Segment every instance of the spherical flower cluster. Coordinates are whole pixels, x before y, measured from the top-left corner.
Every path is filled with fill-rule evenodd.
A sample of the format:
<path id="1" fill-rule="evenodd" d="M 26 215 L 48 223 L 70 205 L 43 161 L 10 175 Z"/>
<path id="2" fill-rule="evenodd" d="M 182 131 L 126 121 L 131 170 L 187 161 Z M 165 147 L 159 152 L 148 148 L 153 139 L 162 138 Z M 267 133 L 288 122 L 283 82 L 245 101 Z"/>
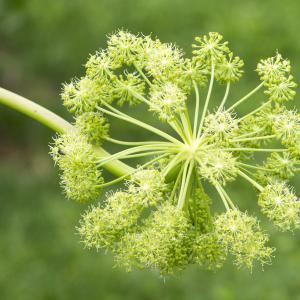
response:
<path id="1" fill-rule="evenodd" d="M 175 115 L 183 112 L 185 108 L 186 95 L 184 93 L 178 86 L 170 82 L 168 82 L 161 86 L 154 85 L 152 89 L 150 96 L 149 110 L 154 112 L 158 114 L 159 118 L 163 121 L 171 121 L 174 119 Z"/>
<path id="2" fill-rule="evenodd" d="M 243 73 L 243 70 L 241 69 L 244 65 L 244 64 L 243 60 L 239 57 L 238 56 L 234 57 L 232 52 L 228 53 L 228 58 L 224 56 L 221 56 L 220 61 L 216 70 L 216 80 L 220 81 L 221 82 L 234 82 L 239 80 Z"/>
<path id="3" fill-rule="evenodd" d="M 294 193 L 285 182 L 275 181 L 268 184 L 262 191 L 259 197 L 258 203 L 261 208 L 262 212 L 273 222 L 276 227 L 283 231 L 290 230 L 298 229 L 300 226 L 300 202 Z"/>
<path id="4" fill-rule="evenodd" d="M 105 86 L 105 82 L 99 80 L 99 81 L 92 80 L 85 77 L 79 80 L 75 80 L 69 84 L 65 84 L 63 92 L 61 95 L 64 104 L 69 110 L 77 115 L 87 112 L 93 111 L 96 107 L 101 101 L 102 97 L 107 94 Z"/>
<path id="5" fill-rule="evenodd" d="M 214 233 L 204 233 L 206 234 L 197 235 L 193 243 L 193 258 L 195 263 L 202 266 L 208 270 L 216 270 L 222 268 L 225 261 L 227 257 L 227 252 L 224 248 L 222 244 L 219 240 L 217 235 Z"/>
<path id="6" fill-rule="evenodd" d="M 131 65 L 135 61 L 134 56 L 139 53 L 139 49 L 141 46 L 143 41 L 142 38 L 138 38 L 133 34 L 127 31 L 121 30 L 111 35 L 108 40 L 108 54 L 110 59 L 116 64 L 121 66 L 123 64 Z"/>
<path id="7" fill-rule="evenodd" d="M 174 270 L 183 268 L 188 264 L 189 256 L 189 237 L 188 233 L 190 225 L 189 224 L 189 220 L 183 211 L 166 202 L 148 218 L 140 232 L 135 232 L 131 234 L 127 234 L 121 242 L 121 246 L 117 251 L 117 259 L 118 263 L 138 267 L 145 267 L 157 270 L 163 275 L 172 273 Z M 129 264 L 128 260 L 132 260 Z"/>
<path id="8" fill-rule="evenodd" d="M 208 114 L 205 120 L 204 125 L 203 131 L 206 136 L 214 141 L 220 142 L 223 141 L 228 143 L 234 132 L 238 127 L 238 121 L 235 117 L 231 112 L 225 110 L 221 110 L 214 113 Z"/>
<path id="9" fill-rule="evenodd" d="M 264 169 L 258 171 L 258 176 L 264 176 L 265 180 L 269 181 L 272 176 L 273 179 L 277 179 L 286 180 L 294 176 L 296 169 L 297 164 L 299 164 L 299 160 L 295 158 L 295 156 L 288 152 L 283 152 L 285 153 L 271 153 L 269 157 L 267 157 L 267 158 L 263 165 Z M 264 177 L 260 177 L 258 178 L 262 178 Z"/>
<path id="10" fill-rule="evenodd" d="M 214 222 L 216 233 L 219 241 L 223 247 L 229 251 L 235 258 L 235 263 L 239 266 L 245 264 L 251 269 L 254 261 L 257 260 L 263 265 L 270 262 L 270 257 L 274 249 L 270 248 L 265 245 L 268 240 L 268 236 L 261 231 L 257 219 L 235 209 L 228 211 L 224 214 L 217 216 Z"/>
<path id="11" fill-rule="evenodd" d="M 282 55 L 281 54 L 277 52 L 275 56 L 266 59 L 262 59 L 258 64 L 257 67 L 257 71 L 261 79 L 262 80 L 268 82 L 275 82 L 280 78 L 286 74 L 290 73 L 291 69 L 290 61 L 286 59 L 283 59 Z"/>
<path id="12" fill-rule="evenodd" d="M 295 110 L 291 110 L 283 109 L 281 113 L 275 119 L 273 125 L 273 131 L 276 136 L 286 145 L 292 145 L 299 142 L 298 138 L 300 137 L 300 117 L 299 113 Z"/>
<path id="13" fill-rule="evenodd" d="M 127 73 L 129 74 L 120 75 L 120 77 L 117 83 L 116 82 L 116 87 L 114 90 L 114 97 L 118 100 L 118 104 L 122 106 L 124 103 L 128 103 L 130 105 L 135 105 L 141 102 L 141 100 L 135 96 L 138 95 L 143 95 L 144 93 L 145 88 L 145 84 L 138 74 L 134 73 Z"/>
<path id="14" fill-rule="evenodd" d="M 87 137 L 89 143 L 99 145 L 101 145 L 103 140 L 107 137 L 109 136 L 109 128 L 110 126 L 103 114 L 99 112 L 87 112 L 78 116 L 76 119 L 75 127 L 79 130 L 80 134 L 81 134 Z"/>
<path id="15" fill-rule="evenodd" d="M 296 94 L 297 93 L 293 90 L 297 85 L 293 80 L 293 76 L 289 75 L 288 77 L 282 77 L 279 84 L 275 83 L 270 83 L 268 90 L 267 89 L 265 93 L 270 96 L 270 99 L 274 101 L 285 101 L 292 100 Z"/>
<path id="16" fill-rule="evenodd" d="M 145 70 L 154 78 L 159 81 L 168 81 L 174 77 L 175 77 L 177 72 L 181 72 L 184 62 L 183 55 L 183 51 L 182 51 L 171 44 L 164 44 L 157 40 L 154 41 L 150 43 L 150 47 L 148 46 L 145 50 Z"/>
<path id="17" fill-rule="evenodd" d="M 163 202 L 164 193 L 167 191 L 167 186 L 164 182 L 164 178 L 158 171 L 153 169 L 154 170 L 139 170 L 132 175 L 130 181 L 128 181 L 128 190 L 131 194 L 135 195 L 139 198 L 142 205 L 146 207 L 156 205 Z"/>
<path id="18" fill-rule="evenodd" d="M 231 152 L 223 151 L 219 149 L 209 149 L 199 153 L 199 157 L 198 164 L 199 162 L 198 172 L 200 176 L 209 181 L 213 184 L 218 183 L 225 185 L 227 181 L 232 181 L 236 178 L 238 171 L 236 159 Z"/>
<path id="19" fill-rule="evenodd" d="M 104 182 L 100 171 L 97 167 L 96 162 L 96 157 L 91 145 L 90 145 L 85 137 L 74 130 L 60 136 L 55 139 L 50 152 L 56 164 L 58 165 L 62 172 L 61 177 L 61 184 L 67 197 L 68 198 L 80 202 L 86 202 L 92 199 L 95 200 L 99 194 L 99 185 Z"/>
<path id="20" fill-rule="evenodd" d="M 88 249 L 93 247 L 97 249 L 102 248 L 112 248 L 117 240 L 126 232 L 136 223 L 139 217 L 141 209 L 137 205 L 136 199 L 131 194 L 124 192 L 116 192 L 107 198 L 105 207 L 103 208 L 96 206 L 91 207 L 84 215 L 80 223 L 80 227 L 78 229 L 79 234 L 83 237 L 83 243 Z"/>
<path id="21" fill-rule="evenodd" d="M 277 53 L 275 56 L 261 61 L 257 66 L 257 71 L 263 83 L 267 88 L 265 92 L 269 97 L 271 101 L 277 102 L 288 101 L 293 99 L 296 93 L 293 89 L 298 85 L 293 81 L 293 76 L 290 75 L 291 67 L 289 61 L 282 58 L 281 54 Z"/>
<path id="22" fill-rule="evenodd" d="M 83 202 L 96 199 L 101 188 L 106 188 L 122 183 L 118 191 L 109 191 L 105 200 L 97 205 L 93 205 L 83 214 L 78 231 L 86 248 L 109 249 L 114 253 L 117 265 L 122 265 L 128 270 L 147 268 L 155 270 L 164 276 L 186 268 L 189 264 L 196 264 L 210 270 L 221 268 L 228 255 L 232 255 L 236 265 L 251 268 L 256 263 L 263 265 L 269 263 L 274 251 L 267 243 L 269 238 L 261 229 L 257 218 L 239 210 L 237 201 L 233 201 L 228 191 L 228 183 L 240 179 L 245 180 L 260 192 L 259 205 L 263 213 L 281 230 L 292 230 L 299 227 L 299 202 L 296 196 L 283 180 L 287 180 L 300 170 L 300 118 L 296 109 L 286 109 L 285 102 L 294 98 L 296 85 L 293 80 L 290 63 L 278 53 L 273 57 L 261 60 L 256 68 L 261 82 L 244 96 L 229 104 L 232 86 L 243 76 L 243 60 L 232 53 L 226 40 L 214 31 L 202 37 L 196 37 L 191 58 L 187 58 L 182 50 L 173 44 L 162 42 L 153 36 L 135 35 L 122 29 L 109 36 L 106 49 L 102 49 L 87 59 L 85 76 L 64 85 L 62 95 L 63 102 L 67 109 L 75 115 L 74 129 L 56 139 L 51 151 L 54 160 L 62 171 L 62 184 L 68 197 Z M 141 129 L 141 134 L 131 134 L 127 140 L 110 137 L 124 133 L 113 126 L 109 133 L 109 122 L 115 120 Z M 250 111 L 241 115 L 237 109 L 265 88 L 260 102 Z M 217 105 L 212 106 L 212 99 L 217 97 L 214 88 L 217 83 L 224 92 Z M 100 168 L 104 168 L 118 177 L 104 183 Z M 226 211 L 216 215 L 212 210 L 218 200 Z M 212 200 L 204 190 L 207 184 L 218 193 Z M 115 153 L 109 155 L 101 146 L 113 143 Z M 156 120 L 150 123 L 145 115 L 150 112 Z M 145 133 L 149 133 L 149 138 L 139 140 Z"/>
<path id="23" fill-rule="evenodd" d="M 198 43 L 192 45 L 196 50 L 193 51 L 193 54 L 200 60 L 216 60 L 224 58 L 224 53 L 229 53 L 230 51 L 228 47 L 228 43 L 227 41 L 223 42 L 223 36 L 216 32 L 211 32 L 207 35 L 202 36 L 204 37 L 196 37 L 195 40 Z"/>
<path id="24" fill-rule="evenodd" d="M 110 82 L 106 80 L 108 76 L 107 71 L 116 68 L 118 68 L 121 64 L 117 59 L 113 60 L 106 50 L 101 50 L 90 56 L 89 59 L 85 65 L 87 78 L 92 79 L 96 78 L 100 78 L 104 79 L 105 82 Z"/>

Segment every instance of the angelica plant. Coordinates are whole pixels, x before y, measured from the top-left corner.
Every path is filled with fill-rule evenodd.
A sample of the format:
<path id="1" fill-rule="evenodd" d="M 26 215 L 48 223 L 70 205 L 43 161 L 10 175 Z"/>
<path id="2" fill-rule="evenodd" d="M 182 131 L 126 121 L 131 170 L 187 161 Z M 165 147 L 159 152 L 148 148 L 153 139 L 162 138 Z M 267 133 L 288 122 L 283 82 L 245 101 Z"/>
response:
<path id="1" fill-rule="evenodd" d="M 268 244 L 269 236 L 262 230 L 257 217 L 239 209 L 239 199 L 231 198 L 227 184 L 241 178 L 249 183 L 258 193 L 258 204 L 262 213 L 281 231 L 292 231 L 300 227 L 300 202 L 288 181 L 300 168 L 300 117 L 297 111 L 286 107 L 284 103 L 294 98 L 296 84 L 291 73 L 290 61 L 277 52 L 274 56 L 260 61 L 256 69 L 260 83 L 244 96 L 228 105 L 231 87 L 243 76 L 243 60 L 231 51 L 228 44 L 219 33 L 213 32 L 194 39 L 192 58 L 186 58 L 183 51 L 173 44 L 163 43 L 158 39 L 121 30 L 108 37 L 107 48 L 100 50 L 88 58 L 85 75 L 64 85 L 61 95 L 64 105 L 74 116 L 75 122 L 71 125 L 48 111 L 18 96 L 2 90 L 1 102 L 25 113 L 59 132 L 50 147 L 50 153 L 61 172 L 61 185 L 67 198 L 82 203 L 99 200 L 101 190 L 123 182 L 122 186 L 111 190 L 104 195 L 104 200 L 92 205 L 84 212 L 77 228 L 83 245 L 87 248 L 110 250 L 114 255 L 116 264 L 129 270 L 150 268 L 165 276 L 184 269 L 192 263 L 211 270 L 220 269 L 229 255 L 238 267 L 244 266 L 252 269 L 254 262 L 263 265 L 270 263 L 275 249 Z M 121 140 L 110 136 L 110 125 L 115 119 L 133 125 L 155 137 L 144 141 L 136 140 Z M 236 109 L 261 90 L 265 98 L 262 103 L 257 103 L 255 109 L 243 115 L 238 114 Z M 134 110 L 138 105 L 150 113 L 156 122 L 155 126 L 122 110 L 125 105 Z M 213 90 L 216 83 L 224 87 L 224 95 L 217 106 L 212 106 Z M 123 149 L 109 155 L 101 146 L 114 143 Z M 223 212 L 215 213 L 212 209 L 212 203 L 220 200 L 224 208 Z M 205 191 L 206 185 L 211 185 L 218 196 L 211 200 Z M 102 173 L 103 168 L 117 176 L 114 180 L 106 181 Z M 258 152 L 265 156 L 265 160 L 260 164 L 256 158 Z M 136 164 L 130 163 L 133 158 Z"/>

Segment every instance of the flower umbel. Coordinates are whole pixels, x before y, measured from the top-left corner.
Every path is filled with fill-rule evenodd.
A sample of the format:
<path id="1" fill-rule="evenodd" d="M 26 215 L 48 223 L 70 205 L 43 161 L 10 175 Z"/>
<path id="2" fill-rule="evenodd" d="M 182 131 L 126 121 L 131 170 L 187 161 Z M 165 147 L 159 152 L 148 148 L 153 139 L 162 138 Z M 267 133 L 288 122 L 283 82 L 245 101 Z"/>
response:
<path id="1" fill-rule="evenodd" d="M 293 190 L 285 182 L 300 170 L 300 115 L 295 109 L 286 109 L 285 103 L 294 98 L 296 84 L 291 73 L 290 62 L 277 53 L 274 57 L 261 60 L 256 68 L 261 82 L 244 96 L 228 105 L 231 88 L 243 75 L 243 60 L 233 54 L 220 34 L 213 32 L 201 37 L 196 36 L 192 58 L 186 58 L 183 51 L 173 44 L 162 43 L 159 39 L 150 36 L 136 35 L 122 29 L 108 37 L 108 47 L 91 56 L 86 64 L 86 75 L 80 79 L 64 85 L 62 95 L 63 102 L 67 109 L 75 115 L 75 125 L 72 131 L 56 138 L 51 151 L 54 160 L 62 171 L 62 185 L 68 198 L 83 202 L 97 199 L 100 189 L 124 182 L 121 190 L 109 191 L 105 201 L 91 207 L 83 214 L 78 231 L 86 248 L 109 249 L 114 253 L 117 265 L 123 265 L 127 270 L 149 268 L 157 271 L 164 276 L 186 268 L 190 264 L 197 264 L 210 270 L 220 269 L 227 257 L 232 255 L 236 266 L 252 268 L 255 263 L 263 265 L 269 264 L 274 251 L 268 244 L 269 236 L 262 230 L 257 218 L 239 210 L 238 203 L 231 198 L 228 192 L 228 183 L 242 178 L 260 192 L 258 203 L 262 211 L 279 230 L 293 230 L 300 227 L 300 203 Z M 135 126 L 156 137 L 145 141 L 123 140 L 109 136 L 109 122 L 114 119 Z M 107 182 L 102 177 L 101 168 L 109 163 L 134 159 L 134 163 L 118 173 L 119 177 Z M 266 99 L 246 114 L 240 115 L 236 109 L 264 89 Z M 156 125 L 160 120 L 169 131 L 148 123 L 143 116 L 138 117 L 121 109 L 127 106 L 132 111 L 138 105 L 156 119 Z M 211 207 L 212 201 L 204 190 L 204 182 L 214 188 L 225 211 L 215 215 Z M 224 89 L 224 95 L 216 106 L 212 105 L 214 84 L 220 84 Z M 121 148 L 112 155 L 104 157 L 100 145 L 111 143 Z M 264 163 L 259 163 L 256 159 L 255 152 L 265 155 Z M 112 126 L 111 133 L 117 135 Z"/>

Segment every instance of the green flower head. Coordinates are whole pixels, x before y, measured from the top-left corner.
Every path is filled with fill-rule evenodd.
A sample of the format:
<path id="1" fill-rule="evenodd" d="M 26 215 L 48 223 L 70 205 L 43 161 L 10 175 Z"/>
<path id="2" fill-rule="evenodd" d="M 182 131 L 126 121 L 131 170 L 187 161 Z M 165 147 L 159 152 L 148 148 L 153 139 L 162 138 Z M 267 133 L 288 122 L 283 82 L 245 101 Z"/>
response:
<path id="1" fill-rule="evenodd" d="M 52 157 L 62 172 L 61 183 L 68 198 L 81 202 L 96 200 L 102 187 L 108 189 L 105 199 L 89 207 L 82 217 L 78 229 L 82 242 L 87 248 L 108 249 L 113 252 L 117 264 L 128 270 L 147 268 L 154 270 L 165 276 L 194 264 L 212 270 L 220 269 L 228 256 L 232 256 L 237 267 L 245 266 L 251 269 L 256 262 L 262 265 L 270 263 L 274 250 L 268 243 L 270 237 L 262 230 L 257 218 L 239 210 L 239 199 L 232 199 L 228 184 L 243 179 L 260 193 L 258 203 L 263 214 L 280 230 L 293 230 L 299 228 L 299 201 L 293 188 L 289 187 L 287 180 L 300 170 L 300 120 L 298 110 L 285 107 L 287 102 L 295 98 L 296 83 L 292 74 L 290 62 L 278 53 L 259 62 L 256 69 L 260 80 L 250 91 L 238 99 L 234 99 L 232 90 L 243 74 L 244 61 L 229 49 L 229 45 L 219 33 L 213 32 L 195 38 L 191 57 L 187 57 L 182 49 L 172 43 L 165 43 L 152 36 L 136 35 L 125 30 L 119 30 L 108 37 L 107 48 L 99 50 L 88 59 L 84 76 L 64 85 L 62 95 L 63 105 L 76 116 L 73 130 L 56 138 L 51 148 Z M 105 182 L 101 172 L 102 167 L 117 176 Z M 256 96 L 259 101 L 253 101 L 250 111 L 238 109 Z M 136 129 L 125 139 L 120 138 L 125 132 L 128 123 L 128 130 Z M 114 153 L 108 154 L 101 146 L 108 149 L 111 143 Z M 215 90 L 216 84 L 222 93 L 221 98 Z M 118 191 L 109 188 L 118 184 Z"/>
<path id="2" fill-rule="evenodd" d="M 250 216 L 237 210 L 229 210 L 224 214 L 217 216 L 214 223 L 217 237 L 219 241 L 223 246 L 226 249 L 234 256 L 235 262 L 238 266 L 245 266 L 252 268 L 253 263 L 256 259 L 263 265 L 270 262 L 270 256 L 274 250 L 271 248 L 265 245 L 268 240 L 268 236 L 262 232 L 256 218 Z"/>
<path id="3" fill-rule="evenodd" d="M 96 199 L 98 197 L 101 183 L 103 183 L 103 178 L 101 172 L 97 167 L 96 162 L 96 157 L 91 145 L 88 142 L 86 138 L 74 130 L 60 136 L 55 139 L 50 152 L 54 160 L 61 170 L 62 171 L 61 178 L 61 184 L 67 197 L 68 198 L 80 202 L 85 202 Z"/>
<path id="4" fill-rule="evenodd" d="M 283 231 L 290 230 L 298 229 L 300 226 L 300 202 L 294 193 L 285 182 L 279 181 L 273 181 L 266 186 L 261 193 L 258 200 L 258 203 L 261 208 L 263 214 L 265 214 L 274 224 L 277 228 Z"/>

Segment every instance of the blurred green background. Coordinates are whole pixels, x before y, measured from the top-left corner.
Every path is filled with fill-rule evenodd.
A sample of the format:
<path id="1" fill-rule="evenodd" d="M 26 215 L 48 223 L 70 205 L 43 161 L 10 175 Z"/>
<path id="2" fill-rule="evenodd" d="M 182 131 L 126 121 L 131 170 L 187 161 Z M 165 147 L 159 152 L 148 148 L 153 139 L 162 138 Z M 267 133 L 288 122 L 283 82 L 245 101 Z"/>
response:
<path id="1" fill-rule="evenodd" d="M 150 272 L 135 272 L 128 274 L 114 267 L 110 254 L 98 253 L 82 249 L 74 229 L 83 210 L 79 205 L 66 201 L 60 191 L 57 172 L 48 154 L 48 144 L 53 133 L 42 125 L 4 107 L 0 107 L 0 300 L 71 299 L 101 299 L 106 300 L 129 299 L 222 299 L 270 299 L 275 300 L 300 299 L 300 234 L 281 234 L 272 232 L 272 245 L 278 248 L 272 266 L 267 266 L 264 271 L 258 268 L 251 274 L 244 270 L 238 271 L 230 262 L 218 273 L 209 273 L 193 267 L 174 278 L 161 279 L 158 275 Z M 61 105 L 59 98 L 61 84 L 74 76 L 80 76 L 83 71 L 82 65 L 89 54 L 105 44 L 106 35 L 122 27 L 134 32 L 153 33 L 164 41 L 175 42 L 189 54 L 193 37 L 211 31 L 220 31 L 230 42 L 232 50 L 246 60 L 246 75 L 235 88 L 234 95 L 239 95 L 256 85 L 257 79 L 253 71 L 259 59 L 273 54 L 276 49 L 291 59 L 296 79 L 300 77 L 300 2 L 293 0 L 248 1 L 192 0 L 52 0 L 0 0 L 0 85 L 36 101 L 64 116 L 71 119 Z M 250 187 L 242 182 L 231 191 L 237 201 L 241 201 L 241 207 L 256 211 L 254 191 L 243 192 Z M 122 135 L 134 134 L 123 129 Z M 300 181 L 296 177 L 294 184 L 299 186 Z"/>

